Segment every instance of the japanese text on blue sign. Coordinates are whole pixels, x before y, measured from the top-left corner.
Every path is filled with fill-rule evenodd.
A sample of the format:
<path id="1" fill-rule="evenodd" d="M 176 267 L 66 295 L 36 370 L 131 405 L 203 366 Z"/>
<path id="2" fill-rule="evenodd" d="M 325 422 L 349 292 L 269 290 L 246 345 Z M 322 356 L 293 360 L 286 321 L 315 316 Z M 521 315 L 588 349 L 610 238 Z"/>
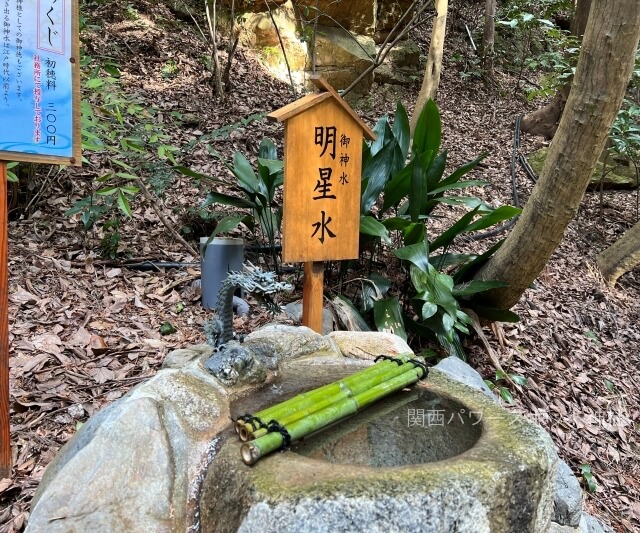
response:
<path id="1" fill-rule="evenodd" d="M 0 151 L 69 158 L 73 157 L 73 83 L 72 74 L 74 57 L 73 50 L 73 4 L 71 0 L 0 0 L 2 26 L 0 58 L 2 65 L 2 75 L 0 91 Z"/>

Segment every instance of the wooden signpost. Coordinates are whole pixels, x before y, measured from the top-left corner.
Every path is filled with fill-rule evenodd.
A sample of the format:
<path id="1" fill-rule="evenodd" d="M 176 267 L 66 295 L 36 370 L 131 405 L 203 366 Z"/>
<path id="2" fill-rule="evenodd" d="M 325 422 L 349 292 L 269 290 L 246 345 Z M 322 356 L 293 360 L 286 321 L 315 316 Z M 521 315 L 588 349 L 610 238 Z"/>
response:
<path id="1" fill-rule="evenodd" d="M 81 165 L 79 62 L 79 23 L 78 0 L 1 0 L 3 30 L 0 34 L 0 299 L 0 479 L 11 477 L 11 462 L 9 403 L 8 271 L 7 161 L 76 165 Z"/>
<path id="2" fill-rule="evenodd" d="M 322 331 L 323 288 L 324 260 L 357 259 L 359 254 L 359 237 L 362 145 L 363 136 L 374 141 L 375 135 L 331 86 L 319 75 L 310 78 L 321 92 L 310 94 L 268 115 L 268 119 L 285 123 L 283 242 L 283 262 L 304 262 L 303 324 L 318 332 Z"/>

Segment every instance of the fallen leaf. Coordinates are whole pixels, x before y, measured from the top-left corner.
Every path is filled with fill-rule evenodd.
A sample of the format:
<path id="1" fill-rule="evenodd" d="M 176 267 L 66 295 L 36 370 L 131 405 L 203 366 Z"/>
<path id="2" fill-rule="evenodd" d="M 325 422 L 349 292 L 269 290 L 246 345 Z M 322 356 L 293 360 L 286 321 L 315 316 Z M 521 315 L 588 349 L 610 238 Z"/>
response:
<path id="1" fill-rule="evenodd" d="M 12 292 L 9 296 L 9 300 L 14 303 L 23 304 L 35 304 L 38 302 L 39 298 L 27 291 L 21 288 L 16 291 Z"/>
<path id="2" fill-rule="evenodd" d="M 98 367 L 89 370 L 89 373 L 94 379 L 98 384 L 102 384 L 106 382 L 114 379 L 115 373 L 111 370 L 105 367 Z"/>

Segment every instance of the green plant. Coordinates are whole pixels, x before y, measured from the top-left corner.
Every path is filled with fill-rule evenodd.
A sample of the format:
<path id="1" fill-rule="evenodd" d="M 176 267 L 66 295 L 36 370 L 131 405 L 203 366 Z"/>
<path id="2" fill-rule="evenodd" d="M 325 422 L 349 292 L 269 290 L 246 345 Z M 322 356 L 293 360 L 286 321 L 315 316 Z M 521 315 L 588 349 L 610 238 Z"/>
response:
<path id="1" fill-rule="evenodd" d="M 508 380 L 507 378 L 507 374 L 499 370 L 495 373 L 495 382 L 490 380 L 484 380 L 490 390 L 498 392 L 502 400 L 506 401 L 509 405 L 514 403 L 513 395 L 510 390 L 505 385 L 509 381 L 523 387 L 527 386 L 527 378 L 521 375 L 512 373 L 508 374 Z"/>
<path id="2" fill-rule="evenodd" d="M 515 315 L 481 307 L 470 299 L 477 293 L 504 285 L 497 282 L 472 281 L 473 274 L 499 248 L 500 242 L 481 254 L 449 253 L 448 249 L 459 235 L 483 230 L 516 216 L 520 210 L 510 206 L 492 207 L 475 196 L 448 195 L 454 191 L 485 185 L 483 181 L 461 179 L 482 161 L 483 155 L 446 174 L 447 152 L 440 152 L 441 124 L 439 111 L 434 101 L 429 101 L 420 115 L 411 146 L 408 117 L 402 105 L 398 103 L 393 127 L 385 116 L 375 125 L 376 141 L 364 147 L 361 207 L 361 233 L 380 242 L 381 246 L 390 246 L 394 256 L 409 263 L 409 279 L 399 284 L 399 297 L 393 294 L 391 281 L 373 277 L 362 285 L 361 312 L 373 315 L 373 320 L 378 328 L 406 336 L 405 330 L 438 342 L 449 353 L 465 357 L 458 333 L 468 334 L 470 320 L 462 307 L 472 307 L 479 315 L 502 320 L 518 320 Z M 429 221 L 438 207 L 444 205 L 464 206 L 469 210 L 440 235 L 429 235 Z M 405 288 L 408 283 L 414 292 Z M 399 240 L 403 246 L 394 246 Z"/>
<path id="3" fill-rule="evenodd" d="M 84 229 L 88 230 L 104 217 L 110 215 L 114 210 L 126 218 L 132 217 L 131 203 L 140 191 L 139 180 L 146 180 L 158 195 L 170 184 L 171 166 L 176 164 L 175 155 L 179 152 L 179 148 L 170 144 L 170 137 L 163 132 L 156 120 L 158 109 L 149 106 L 136 97 L 125 93 L 119 82 L 120 72 L 117 64 L 108 59 L 98 62 L 87 56 L 82 56 L 81 66 L 87 74 L 83 89 L 83 98 L 81 103 L 82 121 L 82 144 L 85 155 L 82 160 L 91 167 L 91 163 L 87 158 L 88 153 L 108 154 L 111 167 L 95 180 L 96 188 L 92 194 L 78 201 L 64 214 L 71 216 L 80 213 Z"/>
<path id="4" fill-rule="evenodd" d="M 610 134 L 611 146 L 610 151 L 617 155 L 634 163 L 637 167 L 640 160 L 640 106 L 629 100 L 625 100 L 621 109 L 618 113 Z"/>
<path id="5" fill-rule="evenodd" d="M 177 63 L 172 59 L 168 59 L 161 69 L 161 73 L 164 78 L 173 78 L 177 76 L 179 69 Z"/>
<path id="6" fill-rule="evenodd" d="M 519 89 L 523 76 L 523 72 L 527 64 L 527 58 L 530 56 L 537 56 L 532 47 L 533 43 L 546 40 L 548 31 L 555 28 L 554 23 L 545 18 L 541 18 L 530 12 L 524 11 L 520 11 L 508 20 L 497 20 L 498 24 L 509 28 L 515 32 L 514 39 L 517 44 L 515 61 L 517 62 L 518 74 L 517 88 Z M 533 38 L 537 35 L 536 39 Z"/>
<path id="7" fill-rule="evenodd" d="M 586 485 L 587 490 L 591 493 L 595 493 L 597 489 L 597 484 L 593 476 L 592 471 L 590 465 L 586 464 L 581 464 L 580 469 L 581 473 Z"/>
<path id="8" fill-rule="evenodd" d="M 9 162 L 6 164 L 7 174 L 7 181 L 12 182 L 18 182 L 19 180 L 17 175 L 11 170 L 17 167 L 19 163 L 17 162 Z"/>
<path id="9" fill-rule="evenodd" d="M 260 145 L 256 173 L 248 160 L 242 153 L 236 152 L 231 163 L 227 161 L 208 145 L 209 152 L 221 161 L 236 179 L 235 183 L 201 174 L 180 165 L 175 169 L 185 175 L 211 185 L 223 185 L 230 193 L 224 193 L 211 190 L 202 204 L 201 210 L 213 205 L 219 205 L 235 208 L 234 212 L 220 219 L 210 238 L 232 230 L 242 224 L 253 232 L 257 242 L 267 245 L 272 266 L 279 273 L 279 263 L 276 248 L 279 237 L 282 218 L 282 208 L 276 201 L 276 193 L 283 183 L 283 162 L 278 159 L 277 148 L 271 140 L 264 138 Z M 237 209 L 244 209 L 249 211 L 238 215 Z"/>
<path id="10" fill-rule="evenodd" d="M 535 72 L 542 70 L 544 74 L 540 76 L 539 86 L 527 88 L 527 99 L 531 101 L 537 97 L 547 98 L 553 96 L 557 90 L 570 81 L 574 74 L 580 50 L 579 43 L 576 37 L 564 31 L 554 27 L 546 27 L 545 36 L 549 44 L 548 49 L 540 52 L 533 57 L 529 57 L 524 60 L 524 66 L 528 69 Z"/>

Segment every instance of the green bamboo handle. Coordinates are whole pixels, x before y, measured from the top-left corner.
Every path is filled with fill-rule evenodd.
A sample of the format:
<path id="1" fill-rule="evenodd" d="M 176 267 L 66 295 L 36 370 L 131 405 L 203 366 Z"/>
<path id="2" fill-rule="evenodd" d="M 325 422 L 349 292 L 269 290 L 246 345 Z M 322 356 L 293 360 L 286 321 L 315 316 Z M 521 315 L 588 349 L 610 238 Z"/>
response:
<path id="1" fill-rule="evenodd" d="M 293 411 L 303 409 L 311 406 L 321 399 L 325 398 L 329 395 L 335 395 L 339 393 L 344 389 L 343 385 L 350 387 L 352 383 L 356 383 L 366 377 L 383 373 L 389 368 L 393 366 L 399 366 L 394 361 L 384 360 L 365 369 L 340 380 L 326 385 L 312 391 L 298 395 L 290 399 L 258 412 L 252 415 L 266 422 L 280 417 Z M 258 428 L 249 423 L 242 420 L 237 420 L 235 426 L 236 432 L 240 433 L 243 428 L 248 432 L 254 431 Z M 406 362 L 413 354 L 400 354 L 396 357 Z"/>
<path id="2" fill-rule="evenodd" d="M 274 417 L 262 421 L 266 423 L 273 419 L 282 425 L 288 426 L 291 423 L 323 409 L 338 401 L 342 401 L 348 397 L 353 397 L 394 377 L 402 374 L 415 367 L 410 362 L 399 365 L 391 361 L 392 366 L 384 368 L 385 372 L 381 372 L 371 375 L 364 375 L 365 379 L 353 380 L 351 375 L 349 380 L 345 379 L 341 382 L 341 390 L 333 395 L 321 398 L 317 394 L 317 400 L 313 405 L 306 407 L 295 408 L 289 411 L 283 409 L 278 411 Z M 256 439 L 268 433 L 267 429 L 262 427 L 251 432 L 249 424 L 244 426 L 239 432 L 241 440 L 245 441 Z M 352 380 L 356 382 L 351 384 Z"/>
<path id="3" fill-rule="evenodd" d="M 384 382 L 356 396 L 339 401 L 324 409 L 292 423 L 286 427 L 292 442 L 348 416 L 386 396 L 418 381 L 424 375 L 424 370 L 420 367 L 415 367 L 402 374 Z M 241 455 L 244 462 L 248 465 L 253 465 L 262 457 L 282 447 L 284 437 L 278 432 L 272 432 L 257 439 L 243 444 L 241 448 Z"/>

